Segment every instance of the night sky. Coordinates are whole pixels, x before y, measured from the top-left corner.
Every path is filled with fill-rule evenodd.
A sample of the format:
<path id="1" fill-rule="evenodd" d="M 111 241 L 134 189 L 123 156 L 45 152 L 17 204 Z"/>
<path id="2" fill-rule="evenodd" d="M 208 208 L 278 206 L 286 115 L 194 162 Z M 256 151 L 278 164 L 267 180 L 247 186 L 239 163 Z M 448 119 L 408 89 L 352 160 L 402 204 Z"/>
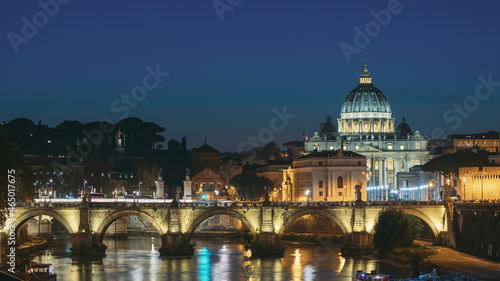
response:
<path id="1" fill-rule="evenodd" d="M 115 123 L 122 118 L 132 116 L 164 126 L 166 140 L 187 136 L 188 148 L 200 146 L 206 137 L 208 143 L 221 151 L 234 151 L 251 136 L 255 136 L 259 145 L 272 139 L 279 144 L 301 138 L 303 118 L 307 135 L 311 136 L 328 113 L 333 117 L 335 126 L 344 97 L 357 85 L 365 61 L 373 77 L 373 83 L 388 97 L 397 126 L 404 115 L 413 130 L 417 129 L 430 138 L 443 137 L 447 134 L 481 132 L 500 129 L 498 119 L 500 106 L 500 70 L 499 1 L 277 1 L 237 0 L 199 1 L 177 0 L 132 1 L 128 0 L 114 1 L 41 0 L 52 15 L 48 15 L 37 1 L 4 0 L 0 4 L 0 88 L 2 96 L 0 104 L 0 122 L 22 117 L 53 126 L 67 119 L 89 122 L 106 118 Z M 145 76 L 157 68 L 163 73 L 156 79 L 146 79 L 147 93 L 140 92 Z M 284 107 L 289 115 L 285 126 L 272 109 L 282 112 Z M 138 99 L 127 104 L 120 97 L 130 96 L 132 91 Z M 29 26 L 35 22 L 38 26 L 36 32 Z M 345 56 L 340 46 L 352 53 Z"/>

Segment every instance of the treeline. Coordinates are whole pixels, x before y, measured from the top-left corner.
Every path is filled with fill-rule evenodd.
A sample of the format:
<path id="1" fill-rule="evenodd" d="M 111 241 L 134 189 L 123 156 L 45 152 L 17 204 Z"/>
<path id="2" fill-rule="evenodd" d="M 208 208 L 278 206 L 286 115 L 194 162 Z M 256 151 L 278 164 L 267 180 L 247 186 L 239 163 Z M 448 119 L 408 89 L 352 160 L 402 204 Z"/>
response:
<path id="1" fill-rule="evenodd" d="M 157 124 L 151 122 L 147 122 L 135 117 L 129 117 L 114 124 L 104 121 L 99 121 L 84 123 L 74 120 L 66 120 L 53 127 L 47 125 L 43 125 L 41 121 L 36 124 L 31 120 L 24 118 L 18 118 L 4 124 L 5 128 L 5 132 L 8 138 L 9 145 L 17 149 L 24 154 L 30 153 L 35 154 L 67 154 L 69 149 L 76 151 L 83 142 L 88 142 L 94 150 L 93 153 L 105 154 L 109 154 L 113 152 L 112 150 L 117 147 L 119 137 L 121 140 L 121 146 L 128 148 L 133 148 L 139 150 L 161 148 L 165 138 L 159 134 L 166 130 Z"/>

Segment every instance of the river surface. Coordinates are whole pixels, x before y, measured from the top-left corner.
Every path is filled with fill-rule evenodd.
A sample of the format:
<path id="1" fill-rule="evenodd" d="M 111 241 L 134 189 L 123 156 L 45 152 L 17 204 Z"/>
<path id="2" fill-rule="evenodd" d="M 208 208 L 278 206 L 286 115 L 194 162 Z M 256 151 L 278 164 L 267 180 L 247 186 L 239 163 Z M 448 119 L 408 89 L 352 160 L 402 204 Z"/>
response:
<path id="1" fill-rule="evenodd" d="M 58 281 L 66 281 L 89 280 L 97 281 L 112 280 L 131 280 L 135 281 L 158 280 L 236 281 L 240 280 L 257 281 L 270 281 L 287 280 L 297 281 L 328 280 L 351 281 L 356 270 L 369 271 L 378 268 L 382 273 L 391 274 L 391 278 L 398 277 L 408 277 L 409 270 L 395 267 L 372 258 L 362 257 L 342 257 L 338 248 L 320 245 L 304 244 L 286 244 L 287 248 L 283 258 L 250 258 L 250 251 L 245 250 L 244 244 L 236 242 L 226 242 L 195 239 L 196 251 L 192 257 L 184 258 L 160 258 L 158 251 L 162 241 L 158 238 L 135 237 L 119 240 L 107 237 L 104 242 L 107 246 L 106 257 L 98 261 L 75 261 L 71 259 L 69 249 L 71 245 L 68 237 L 59 237 L 62 246 L 40 252 L 35 255 L 36 262 L 51 263 L 53 271 L 58 274 Z"/>

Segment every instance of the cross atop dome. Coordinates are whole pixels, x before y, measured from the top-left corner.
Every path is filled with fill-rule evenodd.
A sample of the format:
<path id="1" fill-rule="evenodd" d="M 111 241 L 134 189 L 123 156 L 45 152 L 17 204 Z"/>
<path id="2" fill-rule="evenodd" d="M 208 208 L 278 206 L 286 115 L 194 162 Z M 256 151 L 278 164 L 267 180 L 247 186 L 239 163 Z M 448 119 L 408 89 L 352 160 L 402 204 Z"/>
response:
<path id="1" fill-rule="evenodd" d="M 360 77 L 360 84 L 372 84 L 372 79 L 369 72 L 367 68 L 367 64 L 365 62 L 364 67 L 364 69 Z"/>

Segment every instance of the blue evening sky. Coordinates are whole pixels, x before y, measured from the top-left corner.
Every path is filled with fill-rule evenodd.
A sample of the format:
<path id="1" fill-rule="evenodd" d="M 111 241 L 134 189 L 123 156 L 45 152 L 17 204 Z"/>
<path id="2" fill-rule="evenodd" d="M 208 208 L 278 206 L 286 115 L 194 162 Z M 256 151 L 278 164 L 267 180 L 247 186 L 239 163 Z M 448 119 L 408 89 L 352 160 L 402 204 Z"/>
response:
<path id="1" fill-rule="evenodd" d="M 111 1 L 45 0 L 38 1 L 3 0 L 0 5 L 0 121 L 22 117 L 53 126 L 67 119 L 88 122 L 109 118 L 113 123 L 126 116 L 134 116 L 166 127 L 165 139 L 187 137 L 188 147 L 200 146 L 207 137 L 207 142 L 221 151 L 236 151 L 239 146 L 251 148 L 247 138 L 255 136 L 258 144 L 273 140 L 279 144 L 301 138 L 303 118 L 306 132 L 310 137 L 328 113 L 336 123 L 344 97 L 356 86 L 365 61 L 368 65 L 374 84 L 388 97 L 397 126 L 403 115 L 413 130 L 417 129 L 431 138 L 453 133 L 473 133 L 500 129 L 498 114 L 500 107 L 500 50 L 499 21 L 500 1 L 352 1 L 300 0 L 278 1 L 242 0 L 193 1 L 186 0 Z M 120 99 L 143 86 L 147 66 L 170 74 L 159 84 L 153 79 L 147 80 L 150 90 L 128 105 Z M 284 109 L 296 118 L 285 119 L 287 124 L 275 118 L 274 107 L 280 112 Z M 341 50 L 341 44 L 353 52 L 347 56 Z M 383 23 L 376 23 L 376 16 Z"/>

